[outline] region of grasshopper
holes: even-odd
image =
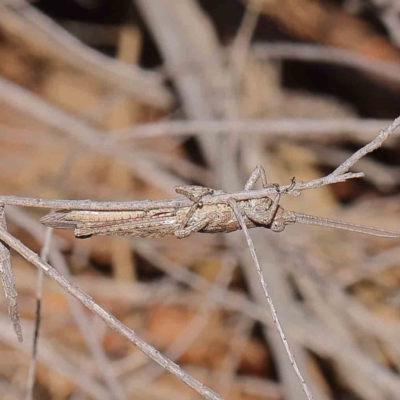
[[[169,235],[174,235],[178,238],[184,238],[198,232],[205,233],[228,233],[241,229],[241,228],[229,203],[203,204],[202,199],[208,196],[218,195],[226,192],[201,186],[189,185],[175,187],[176,192],[185,196],[192,201],[192,205],[188,207],[179,207],[163,208],[157,207],[144,210],[126,211],[61,210],[52,212],[46,215],[41,219],[41,223],[54,228],[65,229],[74,229],[75,238],[85,238],[95,235],[114,235],[159,238]],[[377,228],[349,223],[285,210],[279,204],[282,195],[289,192],[295,185],[294,177],[288,189],[282,191],[278,184],[268,184],[264,168],[257,166],[246,183],[245,190],[252,190],[260,178],[264,188],[275,187],[277,193],[273,199],[268,197],[237,201],[237,206],[248,228],[264,227],[276,232],[282,232],[286,226],[297,223],[329,227],[381,237],[395,238],[399,237],[399,233]]]

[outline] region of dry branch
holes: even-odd
[[[397,62],[386,61],[367,56],[354,51],[327,46],[309,44],[289,43],[258,43],[253,48],[255,55],[261,59],[271,60],[274,59],[283,59],[296,60],[306,62],[311,62],[326,63],[332,65],[348,66],[364,72],[373,74],[389,80],[393,82],[400,82],[400,68]]]
[[[174,208],[189,207],[193,204],[191,200],[185,198],[160,200],[149,200],[125,202],[115,202],[84,200],[53,200],[34,198],[0,195],[0,204],[39,208],[71,210],[97,210],[120,211],[150,210],[157,208]],[[258,190],[244,191],[233,193],[210,195],[202,199],[203,204],[225,204],[231,199],[238,201],[263,198],[272,194],[276,194],[276,189],[272,187]],[[323,186],[345,181],[351,179],[363,177],[364,173],[345,173],[342,175],[329,175],[325,177],[306,182],[297,181],[290,193],[296,195],[301,191],[309,189],[314,189]],[[281,191],[289,188],[293,185],[281,185]]]
[[[161,187],[166,191],[170,190],[171,186],[182,184],[181,180],[171,176],[168,172],[151,162],[146,158],[137,153],[133,157],[132,153],[121,147],[115,146],[113,141],[107,136],[107,132],[94,128],[85,121],[73,115],[50,103],[26,89],[17,85],[6,79],[0,77],[0,98],[9,105],[26,114],[33,117],[55,129],[60,133],[63,133],[71,137],[79,143],[101,154],[113,156],[122,164],[126,165],[134,170],[136,175],[146,181],[151,180],[152,183]]]
[[[69,293],[85,305],[90,310],[104,321],[107,325],[133,343],[145,354],[183,382],[196,391],[205,398],[211,400],[220,400],[221,398],[217,394],[197,380],[192,377],[185,372],[176,364],[171,361],[150,345],[138,337],[136,333],[121,322],[101,307],[89,296],[74,285],[51,266],[40,259],[40,257],[3,229],[0,229],[0,240],[5,243],[16,251],[28,261],[40,269],[59,284]]]
[[[238,221],[243,231],[253,260],[257,270],[264,293],[269,305],[274,323],[275,323],[282,341],[291,363],[306,395],[309,400],[313,399],[312,394],[307,385],[300,371],[285,335],[283,329],[279,320],[277,312],[273,302],[270,296],[267,284],[264,279],[263,272],[261,268],[253,242],[249,233],[245,222],[239,210],[235,201],[231,200],[229,204],[233,210]]]
[[[312,119],[308,118],[264,118],[266,119],[218,120],[203,120],[199,121],[193,120],[189,121],[185,120],[169,121],[137,125],[135,126],[109,132],[116,142],[163,136],[169,136],[174,137],[194,135],[217,135],[222,132],[226,134],[232,134],[237,132],[242,135],[251,134],[286,137],[316,140],[320,140],[320,136],[327,137],[337,137],[341,135],[349,135],[359,141],[364,141],[375,137],[381,126],[390,124],[391,120],[363,119],[337,118]]]
[[[15,282],[15,278],[12,267],[11,262],[11,257],[10,253],[8,249],[4,244],[5,243],[0,243],[0,271],[2,284],[8,304],[8,309],[9,315],[13,324],[14,330],[16,334],[19,341],[22,342],[23,340],[22,331],[19,316],[17,301],[17,292]],[[7,230],[7,226],[6,222],[4,209],[4,205],[0,205],[0,228],[6,230]]]
[[[310,41],[319,42],[341,48],[351,49],[364,54],[373,54],[378,58],[395,61],[399,61],[399,56],[398,49],[392,44],[388,40],[384,35],[377,33],[370,24],[358,17],[346,12],[339,7],[327,2],[318,2],[307,0],[286,0],[277,2],[263,2],[262,12],[277,22],[299,39],[304,39]]]
[[[26,396],[26,400],[33,400],[33,392],[35,381],[36,365],[40,330],[42,314],[41,313],[42,306],[43,288],[43,282],[44,274],[42,270],[38,270],[37,282],[36,297],[36,305],[35,326],[32,345],[32,353],[30,361],[27,384]],[[48,262],[48,258],[51,246],[51,241],[53,233],[53,228],[46,228],[45,239],[43,243],[41,252],[40,257],[44,262]]]
[[[113,88],[125,93],[129,93],[143,103],[154,107],[167,108],[172,104],[172,95],[165,87],[161,77],[156,73],[144,70],[136,66],[132,66],[104,55],[85,45],[55,22],[27,2],[20,0],[3,0],[0,5],[0,24],[30,43],[31,48],[41,47],[54,58],[96,77]]]
[[[378,131],[377,127],[372,125],[373,121],[341,120],[319,120],[315,121],[290,119],[274,120],[256,120],[246,121],[238,120],[179,121],[164,123],[143,125],[123,131],[106,132],[93,129],[85,123],[77,119],[78,123],[72,127],[78,127],[78,131],[73,133],[77,139],[100,152],[112,149],[112,155],[117,156],[119,151],[117,147],[116,139],[122,140],[163,135],[185,135],[193,133],[217,134],[222,132],[236,135],[244,132],[267,133],[289,135],[300,135],[313,136],[317,132],[337,135],[338,130],[357,132],[359,138],[366,132]],[[287,336],[297,336],[294,346],[299,348],[304,357],[305,352],[304,347],[308,347],[323,355],[337,356],[339,361],[355,368],[359,366],[360,376],[375,378],[375,366],[377,370],[377,382],[383,386],[387,384],[391,393],[395,393],[398,388],[395,375],[386,370],[373,361],[363,358],[357,348],[351,348],[347,354],[345,346],[341,346],[340,338],[335,337],[331,344],[325,342],[327,331],[319,323],[314,329],[312,320],[295,318],[289,322],[286,318],[282,318],[283,322],[291,329]],[[176,199],[155,201],[111,202],[93,202],[88,200],[78,201],[33,199],[9,196],[0,196],[0,204],[16,204],[26,206],[65,209],[117,210],[150,209],[157,207],[186,207],[192,205],[191,201],[184,199]],[[399,124],[397,119],[385,132],[350,158],[331,174],[323,178],[308,182],[298,182],[291,194],[299,193],[299,191],[362,176],[363,174],[348,173],[350,167],[367,153],[380,146]],[[249,192],[229,193],[205,198],[203,203],[210,204],[228,203],[233,204],[235,200],[246,200],[252,198],[259,198],[275,193],[274,188]],[[38,108],[34,105],[32,114],[50,122],[50,124],[64,131],[70,129],[69,119],[58,118],[59,113],[53,116],[51,108]],[[272,325],[266,320],[265,313],[258,303],[252,310],[252,303],[243,298],[239,308],[245,305],[247,313],[267,324]],[[182,63],[179,67],[183,67],[185,76],[188,68],[193,79],[191,83],[198,84],[205,80],[192,65],[184,65],[187,60],[185,54],[178,54],[186,52],[183,48],[177,51],[178,55],[182,57]],[[13,97],[15,93],[11,97],[11,102],[19,108],[31,112],[26,108],[34,96]],[[118,327],[117,321],[93,302],[89,307],[96,312],[105,320],[109,318]],[[82,302],[90,302],[84,293],[74,287],[76,297],[80,297]],[[210,93],[206,93],[204,97],[199,96],[198,100],[207,106]],[[26,248],[21,250],[21,244],[17,242],[19,251],[35,259]],[[126,337],[134,333],[127,328],[119,332]],[[181,377],[174,364],[170,364],[170,371]],[[62,276],[58,276],[57,281],[68,291],[66,283],[62,280]],[[3,240],[11,240],[5,230],[0,230],[0,236],[5,235]],[[206,388],[205,394],[209,398],[215,398],[214,393]],[[156,360],[157,351],[151,348],[146,354],[152,354]],[[214,293],[210,293],[210,297],[218,298],[218,287]],[[166,56],[171,57],[174,50],[166,50]],[[181,71],[178,67],[171,76],[179,75]],[[181,33],[181,27],[173,27],[177,34]],[[40,268],[47,268],[50,275],[49,266],[43,263]],[[129,339],[136,344],[140,343],[140,339]],[[135,167],[140,171],[139,163],[131,163]],[[199,31],[195,30],[194,36],[201,37]],[[252,257],[260,270],[257,257]],[[193,99],[186,99],[185,108]],[[246,234],[250,248],[251,238]],[[176,10],[171,6],[172,14],[176,14]],[[380,125],[382,121],[374,121],[376,125]],[[294,375],[289,368],[288,376]],[[199,382],[198,390],[204,389]],[[210,107],[212,115],[216,108]],[[7,92],[3,97],[7,102]],[[107,143],[103,147],[102,138]],[[291,314],[283,310],[287,317]],[[301,314],[294,312],[296,318]],[[271,347],[277,347],[274,341]],[[237,216],[240,223],[242,217]],[[189,44],[196,42],[188,40]],[[220,49],[215,49],[217,54]],[[153,26],[153,30],[159,29]],[[195,46],[189,46],[195,50]],[[226,114],[223,118],[229,118]],[[216,138],[210,138],[212,142]],[[278,358],[278,364],[282,361]],[[206,65],[208,60],[204,59]],[[289,309],[291,304],[287,303]],[[161,15],[160,10],[156,11]],[[63,271],[61,275],[66,275]]]

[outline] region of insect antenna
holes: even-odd
[[[379,237],[396,238],[400,236],[399,233],[383,229],[366,226],[362,225],[354,224],[336,220],[304,214],[295,212],[296,218],[296,222],[303,224],[314,225],[328,227],[350,231]]]

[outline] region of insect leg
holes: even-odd
[[[201,202],[202,197],[203,197],[214,192],[214,189],[209,188],[207,187],[192,185],[179,185],[181,186],[176,186],[175,189],[176,193],[184,195],[186,197],[195,203]]]
[[[263,225],[267,225],[271,224],[274,219],[276,214],[279,207],[279,203],[282,195],[282,193],[279,188],[279,185],[275,184],[274,185],[277,191],[277,193],[272,202],[269,208],[265,210],[255,210],[250,207],[244,208],[244,212],[247,217],[253,222],[257,224]]]
[[[175,189],[176,192],[185,196],[194,202],[194,203],[189,210],[186,216],[182,222],[179,230],[184,229],[187,225],[190,219],[194,213],[198,208],[203,206],[202,201],[203,197],[214,192],[214,189],[206,187],[191,185],[183,185],[181,186],[176,186]]]
[[[276,187],[277,193],[271,205],[265,212],[255,211],[250,208],[245,209],[245,213],[248,218],[255,223],[263,225],[267,225],[271,223],[278,209],[281,195],[278,184],[268,184],[264,167],[258,164],[251,174],[245,186],[245,190],[248,191],[253,189],[257,181],[261,178],[263,188],[270,187]]]
[[[286,189],[282,191],[277,183],[271,184],[267,186],[271,187],[275,187],[277,193],[271,204],[267,209],[263,210],[254,210],[250,207],[245,208],[245,212],[246,216],[252,221],[257,224],[265,225],[269,225],[273,222],[276,215],[278,209],[281,196],[291,191],[296,183],[294,176],[291,180],[291,185]],[[249,179],[248,184],[254,173],[256,173],[257,169],[261,169],[261,176],[265,176],[265,172],[262,166],[257,166]]]
[[[245,185],[245,189],[246,191],[251,190],[253,189],[257,181],[261,178],[263,188],[265,188],[269,186],[267,181],[266,174],[264,167],[258,164],[251,174]]]
[[[187,237],[203,229],[207,226],[210,221],[210,217],[204,217],[204,218],[194,223],[190,224],[185,227],[181,227],[177,229],[174,233],[176,237],[180,239],[183,238]]]
[[[251,190],[253,189],[259,178],[260,179],[261,178],[263,188],[274,187],[272,186],[277,187],[277,184],[268,184],[265,169],[261,165],[257,165],[256,167],[251,174],[245,185],[245,189],[246,191]],[[287,193],[291,191],[294,187],[296,182],[294,176],[291,180],[291,184],[288,188],[281,192],[283,193]]]

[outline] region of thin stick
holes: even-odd
[[[275,307],[271,298],[269,294],[267,283],[265,282],[261,267],[259,263],[258,259],[253,242],[249,233],[245,222],[234,200],[231,200],[228,202],[234,212],[237,219],[245,235],[250,252],[258,273],[260,280],[262,286],[271,311],[272,317],[275,324],[278,330],[280,336],[285,348],[287,354],[297,376],[308,399],[310,400],[314,399],[299,369],[293,354],[292,353],[289,345],[281,325]]]
[[[278,42],[276,43],[258,43],[253,46],[253,50],[256,56],[261,59],[283,59],[298,60],[306,62],[315,62],[348,66],[365,72],[375,74],[383,78],[389,79],[395,82],[400,82],[400,69],[398,63],[378,59],[361,54],[355,51],[328,46],[308,44]]]
[[[383,142],[400,126],[400,117],[397,117],[385,130],[381,130],[378,136],[373,140],[356,152],[349,158],[338,167],[331,175],[335,176],[340,175],[347,172],[356,162],[367,154],[373,151],[382,146]]]
[[[110,361],[101,344],[101,341],[96,332],[92,331],[89,319],[85,312],[84,308],[72,298],[65,293],[70,311],[73,318],[84,339],[86,346],[93,356],[93,359],[109,390],[108,396],[110,396],[116,400],[121,400],[125,398],[125,394],[123,389],[115,376],[114,370],[111,368]],[[67,278],[70,278],[70,272],[65,258],[58,248],[54,246],[50,252],[49,259],[56,269]]]
[[[10,106],[47,124],[52,128],[57,130],[62,133],[71,137],[79,143],[100,154],[108,155],[113,157],[120,163],[135,171],[135,175],[142,178],[146,181],[150,181],[168,192],[173,185],[183,184],[180,180],[175,177],[144,157],[137,153],[135,157],[125,148],[114,146],[114,143],[109,139],[106,131],[96,129],[86,122],[79,118],[54,105],[24,88],[4,78],[0,77],[0,98]]]
[[[4,0],[0,3],[2,16],[8,23],[18,18],[18,24],[14,24],[13,29],[19,29],[18,34],[35,42],[44,47],[46,52],[56,59],[88,73],[120,91],[124,92],[133,96],[143,103],[154,107],[167,108],[173,101],[172,95],[163,84],[161,76],[155,72],[147,71],[135,65],[128,65],[114,58],[108,57],[84,44],[78,39],[37,9],[25,1],[17,0]]]
[[[303,346],[324,357],[336,357],[340,363],[357,369],[371,379],[382,388],[388,388],[395,398],[400,391],[400,383],[397,375],[363,354],[359,349],[350,346],[338,337],[330,335],[329,329],[317,324],[313,317],[304,313],[295,313],[286,322],[290,327],[294,339]],[[150,260],[174,279],[201,293],[210,293],[216,301],[228,310],[240,312],[260,322],[269,328],[273,328],[273,322],[271,317],[265,313],[265,309],[261,305],[250,300],[244,295],[229,290],[221,296],[221,291],[214,293],[210,292],[211,284],[208,280],[192,272],[161,255],[159,251],[155,251],[153,246],[149,246],[143,238],[138,250],[144,258]],[[325,339],[329,337],[329,342]]]
[[[17,292],[15,282],[15,278],[11,263],[11,256],[8,248],[2,243],[0,243],[0,271],[1,281],[7,301],[8,307],[8,312],[13,325],[13,327],[19,341],[22,342],[23,338],[18,309],[17,298]],[[6,220],[4,210],[4,205],[0,203],[0,229],[7,230]]]
[[[122,388],[115,376],[114,369],[111,367],[110,362],[101,344],[101,340],[92,331],[89,320],[82,305],[65,292],[63,292],[67,300],[72,316],[76,323],[85,341],[87,347],[92,354],[94,362],[109,390],[108,397],[112,397],[115,400],[123,399],[126,397]],[[9,219],[36,238],[41,243],[45,242],[45,236],[46,228],[30,216],[20,209],[12,208],[7,210]],[[52,243],[49,259],[52,265],[62,274],[68,279],[70,279],[69,268],[61,251],[63,247],[59,237],[55,237]]]
[[[32,348],[32,353],[29,368],[28,378],[27,383],[26,400],[30,400],[33,399],[33,391],[35,380],[35,378],[37,355],[39,334],[41,322],[41,307],[42,303],[43,283],[44,273],[40,268],[38,271],[37,285],[36,300],[36,313],[35,324]],[[50,250],[53,228],[46,228],[45,238],[40,257],[45,262],[47,262]]]
[[[101,307],[89,296],[74,285],[51,266],[40,259],[40,257],[6,231],[0,228],[0,240],[7,244],[28,261],[40,269],[61,286],[69,293],[81,302],[108,325],[135,345],[145,354],[205,398],[211,400],[222,400],[219,395],[188,374],[153,347],[141,339],[133,330],[129,328]]]
[[[113,131],[109,131],[111,137],[117,142],[164,136],[179,137],[193,135],[218,135],[221,131],[226,134],[238,132],[243,135],[252,134],[257,134],[273,136],[277,135],[287,137],[316,139],[321,137],[338,136],[342,134],[350,135],[364,141],[366,137],[375,137],[376,132],[383,126],[389,124],[391,120],[343,118],[330,118],[322,119],[300,118],[260,118],[258,119],[204,120],[182,120],[164,121],[152,123],[146,123]]]
[[[220,269],[214,282],[210,284],[210,290],[205,296],[201,303],[197,313],[184,328],[172,344],[166,349],[165,354],[172,360],[176,360],[197,340],[209,321],[212,313],[217,306],[214,297],[214,292],[217,291],[221,297],[224,297],[233,276],[233,272],[236,266],[235,260],[228,256],[225,256]],[[148,383],[155,380],[160,374],[160,368],[153,369],[153,365],[151,368],[145,368],[137,374],[134,379],[130,379],[128,386],[130,392],[134,391]]]
[[[257,25],[261,11],[262,2],[258,0],[257,1],[248,3],[246,7],[246,11],[238,31],[234,40],[230,54],[231,62],[231,72],[233,76],[234,84],[239,85],[244,71],[250,47],[251,40]]]
[[[67,378],[93,400],[104,400],[106,398],[106,388],[87,372],[84,366],[86,361],[83,359],[83,365],[74,364],[67,360],[64,356],[57,352],[49,342],[43,337],[41,340],[41,348],[37,358],[50,369],[56,371]],[[0,318],[0,325],[2,328],[0,334],[0,343],[4,344],[15,349],[19,352],[25,354],[29,357],[31,353],[31,346],[26,342],[21,344],[17,343],[12,335],[10,327],[5,322],[5,318]],[[34,327],[32,322],[27,320],[22,320],[27,336],[30,339],[33,335]]]
[[[75,210],[97,210],[120,211],[150,210],[157,208],[176,208],[189,207],[194,203],[187,198],[183,198],[160,200],[149,200],[125,202],[107,202],[87,200],[52,200],[46,199],[11,196],[0,196],[0,204],[52,209]],[[202,199],[203,204],[225,204],[231,199],[238,201],[263,198],[271,194],[276,194],[276,189],[273,187],[263,189],[207,196]],[[312,189],[331,184],[345,181],[351,179],[363,177],[364,173],[348,173],[341,175],[329,176],[306,182],[297,181],[290,193],[294,193],[308,189]],[[281,190],[288,189],[292,185],[282,185]]]

